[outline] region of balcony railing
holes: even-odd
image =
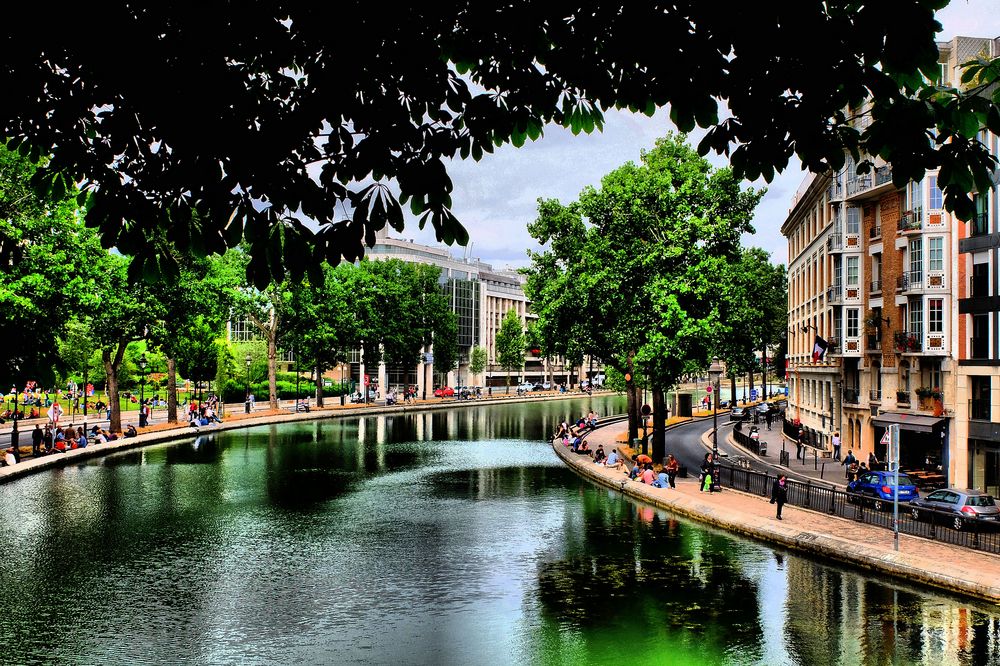
[[[897,404],[902,405],[910,405],[910,395],[909,391],[896,391],[896,400]]]
[[[827,247],[828,251],[835,251],[843,249],[843,236],[839,232],[835,232],[834,234],[828,237],[827,243]]]
[[[842,302],[843,298],[843,289],[841,284],[836,284],[828,288],[826,295],[827,304],[833,303]]]
[[[922,223],[921,216],[918,211],[905,211],[900,217],[897,227],[898,231],[902,232],[915,231],[919,231],[922,227]]]
[[[842,198],[843,188],[839,180],[834,180],[828,187],[828,199],[832,200],[836,200]]]
[[[880,293],[882,290],[882,284],[881,280],[874,280],[870,282],[870,293]]]
[[[894,343],[896,351],[904,353],[913,353],[920,352],[922,348],[922,334],[915,332],[910,332],[902,331],[896,333],[894,337]]]
[[[972,419],[989,421],[991,418],[991,401],[988,399],[970,399],[970,418]]]
[[[875,188],[890,182],[892,179],[892,171],[890,165],[883,165],[875,169]]]
[[[882,233],[881,229],[881,225],[874,225],[869,228],[869,239],[876,239],[881,237]]]
[[[882,398],[881,395],[881,391],[876,389],[871,389],[869,392],[869,401],[874,402],[880,402]]]
[[[866,337],[866,349],[872,351],[881,351],[881,341],[880,337],[876,334],[868,334]]]
[[[978,212],[972,217],[969,235],[972,236],[979,236],[989,234],[989,212]]]
[[[923,275],[922,271],[911,271],[897,278],[896,292],[906,292],[921,289],[923,286]]]
[[[843,390],[843,399],[844,403],[851,404],[859,404],[860,400],[860,393],[859,389],[855,388],[849,388],[845,387]]]
[[[887,184],[892,181],[892,173],[890,165],[884,165],[876,168],[873,173],[859,175],[847,181],[847,196],[853,196],[872,188]]]
[[[975,275],[970,278],[970,284],[969,297],[976,298],[989,297],[988,280],[988,275],[981,274],[979,275]]]

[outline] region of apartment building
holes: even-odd
[[[808,177],[798,191],[782,229],[789,246],[789,361],[790,415],[798,420],[813,446],[829,453],[831,433],[841,431],[844,454],[850,448],[864,460],[871,451],[882,461],[888,453],[882,439],[889,425],[900,425],[902,467],[932,483],[996,489],[1000,472],[1000,426],[991,419],[1000,409],[1000,348],[997,341],[1000,307],[996,262],[999,243],[995,191],[977,194],[978,216],[968,224],[946,213],[936,171],[899,189],[893,185],[891,168],[876,158],[870,172],[860,175],[850,159],[841,172]],[[995,56],[1000,40],[960,37],[939,45],[942,78],[945,83],[958,82],[961,63],[979,55]],[[825,354],[813,354],[817,337],[828,346]],[[855,110],[858,124],[863,127],[867,120],[864,108]],[[982,140],[996,151],[996,138],[984,135]]]

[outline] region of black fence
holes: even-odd
[[[1000,525],[964,518],[958,514],[908,506],[908,502],[899,502],[899,532],[985,552],[1000,554]],[[893,528],[892,502],[845,492],[829,486],[795,481],[788,479],[787,484],[788,504],[829,514],[888,529]],[[776,475],[744,468],[724,465],[720,469],[719,482],[723,486],[769,498]]]
[[[752,437],[741,429],[734,428],[733,432],[733,436],[737,444],[757,455],[766,455],[767,451],[767,446],[766,442],[761,442],[759,439]]]

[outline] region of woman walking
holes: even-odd
[[[774,482],[772,486],[771,497],[770,504],[777,504],[776,520],[782,520],[782,508],[787,500],[787,480],[785,475],[781,474]]]

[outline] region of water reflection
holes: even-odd
[[[582,480],[561,465],[542,441],[559,420],[586,410],[586,401],[313,422],[210,435],[173,445],[147,448],[21,480],[0,491],[0,520],[8,555],[0,560],[0,605],[15,622],[0,623],[0,663],[51,662],[119,664],[154,663],[547,663],[986,664],[1000,661],[997,608],[864,575],[706,529]]]

